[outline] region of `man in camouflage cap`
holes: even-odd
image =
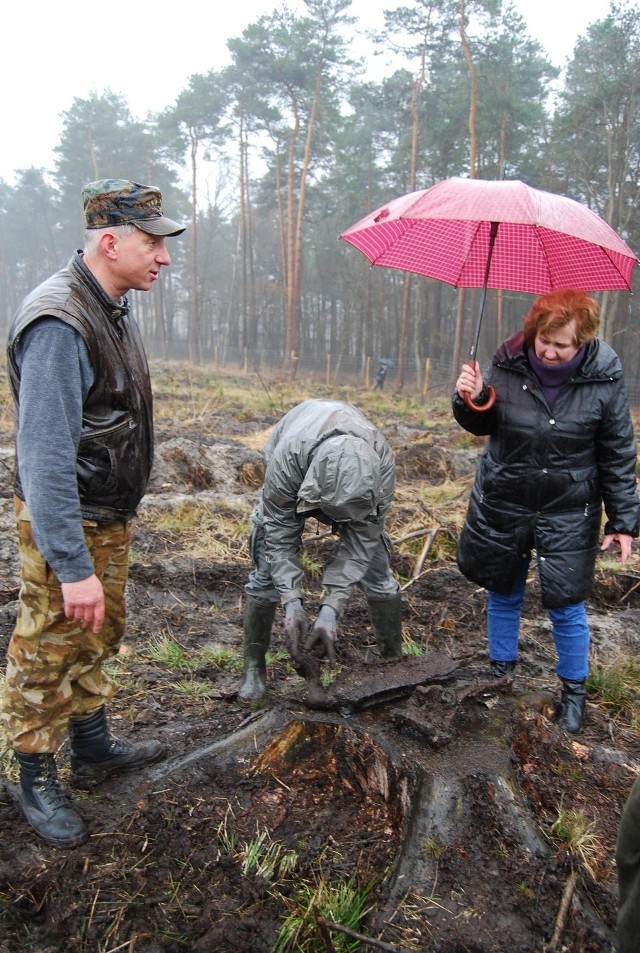
[[[136,769],[163,756],[165,750],[159,740],[133,743],[112,737],[104,709],[116,689],[103,664],[119,652],[125,628],[125,595],[132,519],[147,486],[153,459],[152,395],[147,361],[137,324],[130,314],[127,294],[131,289],[149,290],[171,261],[164,237],[181,233],[185,227],[163,215],[159,190],[125,180],[109,179],[91,183],[83,191],[86,242],[65,267],[30,293],[17,311],[8,335],[8,367],[16,409],[16,463],[15,500],[22,581],[16,624],[7,653],[6,681],[1,713],[4,732],[20,766],[20,780],[13,791],[29,823],[42,838],[56,846],[71,847],[87,839],[87,826],[68,800],[58,780],[55,753],[69,733],[72,775],[77,782],[95,784],[117,771]]]

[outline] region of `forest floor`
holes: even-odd
[[[240,705],[243,587],[250,567],[245,538],[263,474],[259,447],[282,412],[310,393],[279,390],[267,402],[229,378],[176,365],[155,366],[157,457],[151,485],[136,522],[128,590],[129,622],[125,648],[110,667],[121,688],[109,711],[113,732],[128,739],[158,737],[166,744],[167,758],[137,774],[116,777],[89,791],[69,790],[91,833],[88,842],[72,851],[53,848],[36,839],[10,794],[16,768],[8,756],[2,762],[5,792],[0,784],[0,950],[4,953],[237,953],[374,950],[450,953],[611,953],[618,900],[614,849],[620,814],[640,763],[637,659],[640,640],[640,563],[636,554],[624,568],[602,557],[589,607],[594,674],[583,733],[570,737],[554,725],[553,708],[558,689],[550,631],[532,572],[522,624],[521,659],[515,678],[499,685],[488,676],[483,594],[464,580],[455,566],[455,543],[480,448],[453,423],[446,403],[425,405],[388,394],[314,391],[352,401],[379,424],[397,454],[399,488],[388,527],[394,541],[393,566],[404,593],[404,658],[387,662],[379,659],[362,594],[356,591],[340,624],[337,665],[325,671],[326,696],[312,699],[284,651],[281,614],[276,618],[269,661],[269,692],[262,705]],[[15,618],[18,581],[11,498],[12,438],[7,410],[0,436],[0,561],[4,570],[0,604],[0,642],[5,650]],[[321,569],[335,540],[308,523],[304,553],[312,611],[319,601]],[[61,777],[68,783],[68,750],[58,756]]]

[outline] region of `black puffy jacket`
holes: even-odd
[[[556,609],[583,601],[591,589],[601,528],[603,503],[607,519],[604,532],[637,535],[640,515],[635,472],[636,450],[620,360],[610,346],[598,339],[588,342],[582,366],[561,390],[550,410],[541,386],[528,362],[523,332],[519,332],[501,345],[483,379],[497,390],[495,407],[481,414],[468,408],[456,392],[453,398],[453,413],[459,424],[473,434],[490,436],[478,469],[458,547],[458,565],[465,577],[487,589],[507,595],[513,588],[520,561],[536,550],[543,606]]]

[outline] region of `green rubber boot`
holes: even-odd
[[[244,632],[243,646],[244,656],[244,679],[237,698],[242,702],[255,702],[262,698],[266,690],[266,654],[269,647],[271,633],[276,611],[276,604],[266,603],[246,594],[245,600],[243,626]]]
[[[399,592],[389,598],[382,600],[368,600],[368,606],[370,618],[375,634],[378,646],[383,657],[388,658],[400,658],[402,654],[402,594]]]

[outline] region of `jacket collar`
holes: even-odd
[[[586,353],[582,364],[575,375],[575,379],[595,379],[618,380],[622,375],[622,368],[620,360],[615,351],[605,342],[598,337],[586,343],[585,347]],[[523,330],[520,330],[503,342],[498,349],[493,362],[499,366],[518,370],[529,375],[533,374],[527,356]]]
[[[76,250],[69,263],[69,269],[76,279],[93,297],[97,299],[100,306],[111,320],[116,321],[129,313],[129,302],[125,295],[119,302],[109,296],[85,263],[82,250]]]

